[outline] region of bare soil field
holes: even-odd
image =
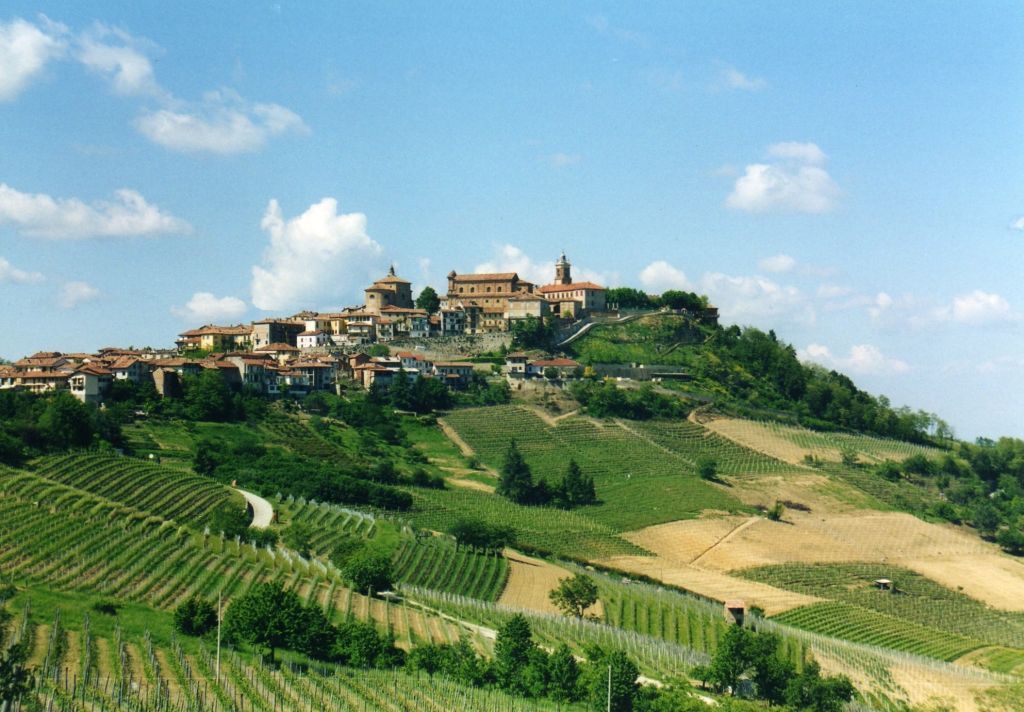
[[[728,418],[715,418],[701,421],[706,428],[738,444],[790,464],[802,465],[804,456],[811,452],[794,443],[774,435],[768,431],[755,428],[747,421]],[[832,459],[839,461],[839,455],[837,451]]]
[[[646,576],[693,592],[720,601],[739,598],[744,600],[747,604],[761,606],[769,616],[822,600],[811,596],[788,591],[768,585],[731,576],[725,573],[702,568],[667,557],[614,556],[597,563],[625,571]]]
[[[865,511],[853,513],[810,513],[788,510],[782,522],[734,516],[710,520],[683,520],[624,534],[626,539],[656,554],[653,561],[635,561],[629,570],[638,571],[690,589],[682,580],[694,575],[672,570],[699,564],[700,569],[724,573],[756,566],[792,562],[807,563],[878,562],[880,575],[884,577],[886,564],[904,566],[998,609],[1024,612],[1024,564],[1001,553],[996,546],[980,540],[974,534],[951,525],[930,524],[904,513]],[[753,597],[737,589],[731,593],[725,589],[723,597]]]
[[[548,593],[559,585],[560,579],[572,577],[572,572],[543,560],[527,556],[521,553],[506,549],[505,555],[509,563],[509,574],[508,581],[498,603],[505,605],[555,614],[561,613],[548,598]],[[600,617],[604,614],[600,601],[586,612]]]

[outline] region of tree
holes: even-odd
[[[261,583],[255,585],[245,594],[232,602],[225,614],[224,626],[229,637],[266,648],[270,659],[274,659],[275,649],[283,647],[290,647],[294,642],[304,618],[302,603],[294,592],[272,583]]]
[[[586,610],[595,604],[598,598],[598,588],[592,579],[584,574],[580,573],[573,576],[561,579],[558,586],[549,592],[549,598],[564,614],[580,618],[584,616]]]
[[[638,690],[637,678],[639,674],[637,667],[624,652],[618,650],[607,652],[597,647],[591,647],[586,650],[587,663],[581,676],[581,681],[591,705],[598,709],[607,709],[610,688],[610,709],[616,712],[631,712]]]
[[[174,613],[174,624],[177,631],[186,635],[197,636],[203,635],[216,627],[217,623],[217,611],[212,603],[196,595],[194,595],[178,606]]]
[[[579,698],[579,678],[580,674],[579,667],[570,649],[565,643],[561,643],[551,655],[548,661],[548,693],[551,698],[557,701],[572,701]]]
[[[336,661],[348,666],[367,668],[373,667],[378,668],[394,667],[402,662],[402,653],[396,649],[389,638],[378,633],[373,624],[354,620],[347,620],[339,626],[332,651],[333,656]]]
[[[440,298],[434,289],[430,286],[425,286],[416,298],[415,304],[418,309],[426,310],[428,314],[435,314],[440,308]]]
[[[0,608],[0,710],[6,712],[24,696],[30,693],[33,687],[33,679],[31,671],[27,668],[26,663],[29,653],[28,641],[20,641],[4,650],[4,634],[9,615],[4,609]]]
[[[499,630],[495,641],[493,665],[494,674],[499,687],[514,694],[524,694],[527,690],[520,674],[530,662],[530,656],[535,646],[532,640],[532,633],[527,619],[522,614],[514,614]]]
[[[807,665],[802,673],[791,680],[786,689],[785,700],[787,704],[797,709],[812,712],[838,712],[844,708],[845,704],[853,699],[856,691],[849,679],[844,676],[830,677],[821,677],[819,664],[812,662]]]
[[[342,570],[343,578],[357,591],[365,591],[370,590],[378,592],[390,589],[393,581],[393,575],[390,557],[385,554],[365,550],[356,554],[349,559]]]
[[[521,505],[532,501],[534,493],[534,485],[531,471],[513,438],[510,442],[505,454],[499,482],[495,492]]]
[[[235,412],[234,401],[229,385],[218,369],[206,369],[197,377],[185,378],[185,405],[186,413],[189,419],[199,421],[213,421],[218,422],[232,420]]]
[[[244,535],[247,531],[251,522],[251,518],[246,507],[240,506],[236,503],[229,501],[223,503],[211,512],[209,523],[210,530],[215,533],[222,533],[229,538]]]
[[[710,681],[719,692],[727,690],[734,692],[740,678],[753,667],[755,659],[755,650],[753,644],[754,633],[738,625],[730,626],[721,640],[710,665]]]
[[[698,474],[703,480],[713,481],[717,480],[717,461],[713,458],[705,456],[698,458],[697,463]]]
[[[562,505],[567,508],[586,505],[596,502],[596,493],[593,478],[589,476],[584,476],[579,466],[574,459],[570,459],[568,466],[557,492]]]
[[[543,371],[543,375],[546,380],[552,381],[558,379],[559,375],[559,372],[557,368],[551,366],[547,366]]]
[[[996,531],[1000,525],[1002,518],[998,509],[988,498],[980,500],[974,507],[971,519],[974,526],[984,536],[991,537]]]
[[[67,392],[60,392],[50,398],[38,421],[39,431],[51,449],[62,450],[74,447],[85,447],[92,443],[93,431],[87,406]]]

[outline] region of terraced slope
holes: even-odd
[[[174,519],[184,524],[196,524],[204,520],[211,510],[232,498],[242,501],[229,488],[211,479],[131,458],[113,455],[81,453],[43,457],[33,462],[33,469],[40,476],[48,480],[64,484],[148,512],[165,519]]]

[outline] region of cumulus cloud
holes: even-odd
[[[963,295],[956,296],[949,305],[938,308],[932,312],[932,316],[939,321],[947,321],[969,325],[983,325],[1011,321],[1018,318],[1011,308],[1009,303],[1005,298],[998,294],[986,292],[979,289]]]
[[[839,195],[839,188],[823,166],[827,158],[823,151],[814,143],[782,142],[768,147],[767,152],[770,162],[750,164],[746,166],[744,174],[735,181],[733,191],[727,196],[726,205],[731,208],[748,212],[767,212],[771,211],[813,213],[825,213],[833,208]]]
[[[0,101],[11,101],[26,88],[34,78],[38,76],[49,61],[60,56],[66,50],[66,43],[63,37],[67,31],[65,27],[41,17],[40,26],[19,18],[6,23],[0,22]]]
[[[88,283],[83,281],[72,281],[64,284],[59,291],[57,297],[57,302],[60,307],[65,309],[69,309],[74,307],[81,303],[93,300],[100,296],[100,291],[96,288]]]
[[[171,308],[171,313],[183,319],[193,322],[209,323],[226,320],[233,320],[242,316],[247,308],[246,303],[239,298],[230,296],[218,297],[209,292],[196,292],[184,306],[180,307],[176,306]]]
[[[665,291],[673,289],[689,289],[689,283],[683,271],[663,260],[658,260],[647,265],[639,274],[640,281],[646,291],[659,294]]]
[[[24,193],[0,182],[0,224],[10,224],[26,235],[52,239],[72,239],[88,237],[114,237],[188,232],[192,229],[187,222],[168,214],[146,201],[143,196],[134,190],[122,189],[115,192],[113,201],[97,201],[89,205],[77,198],[54,198],[48,195]]]
[[[1019,231],[1024,231],[1024,215],[1015,219],[1010,225],[1011,229]]]
[[[795,267],[797,263],[796,259],[788,255],[783,254],[779,254],[774,256],[764,258],[758,261],[758,267],[763,271],[775,273],[780,273],[792,271]]]
[[[772,327],[776,321],[790,321],[809,324],[814,322],[816,317],[813,307],[797,287],[783,285],[761,276],[734,276],[721,273],[707,273],[701,279],[698,291],[705,293],[718,308],[723,319],[735,323],[750,323]]]
[[[722,70],[721,77],[724,83],[727,88],[745,91],[757,91],[767,87],[767,82],[763,79],[759,78],[749,77],[733,67],[728,67]]]
[[[37,283],[43,281],[44,277],[41,273],[22,270],[15,267],[5,258],[0,258],[0,284],[8,283],[17,284],[26,284]]]
[[[306,133],[308,129],[299,115],[278,104],[250,103],[231,91],[224,90],[206,93],[202,102],[182,108],[165,108],[145,113],[136,120],[136,128],[152,141],[171,150],[189,153],[206,152],[229,154],[252,152],[262,148],[271,137],[291,132]]]
[[[895,375],[908,372],[911,368],[905,361],[885,356],[878,347],[868,344],[853,345],[846,357],[834,355],[828,347],[820,344],[812,343],[805,349],[799,349],[796,354],[801,361],[816,363],[831,369],[848,371],[858,375]]]
[[[78,61],[90,70],[106,77],[116,93],[123,95],[146,94],[160,96],[166,95],[156,82],[151,62],[142,49],[144,42],[119,29],[97,23],[94,27],[80,36],[75,56]]]
[[[367,235],[365,213],[339,214],[337,202],[334,198],[324,198],[297,217],[285,220],[277,200],[270,201],[260,225],[270,238],[270,244],[263,256],[263,263],[252,268],[252,303],[262,310],[277,310],[314,307],[319,304],[346,299],[355,295],[384,268],[382,247]]]
[[[493,256],[487,261],[479,264],[473,269],[474,273],[497,273],[514,272],[518,274],[520,278],[539,284],[546,284],[552,281],[554,273],[553,260],[549,263],[538,262],[534,260],[520,248],[511,244],[504,244],[495,248]]]

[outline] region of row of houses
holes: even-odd
[[[469,335],[508,331],[516,320],[551,317],[574,320],[606,309],[605,288],[592,282],[573,282],[570,263],[563,253],[556,262],[554,283],[540,286],[520,278],[517,273],[460,274],[449,272],[447,293],[439,297],[440,307],[433,314],[414,305],[410,281],[396,275],[394,268],[364,290],[364,305],[326,313],[302,312],[289,317],[263,319],[252,323],[222,326],[210,324],[180,333],[176,341],[179,352],[198,350],[213,352],[253,350],[273,344],[284,343],[304,351],[313,351],[406,339]]]

